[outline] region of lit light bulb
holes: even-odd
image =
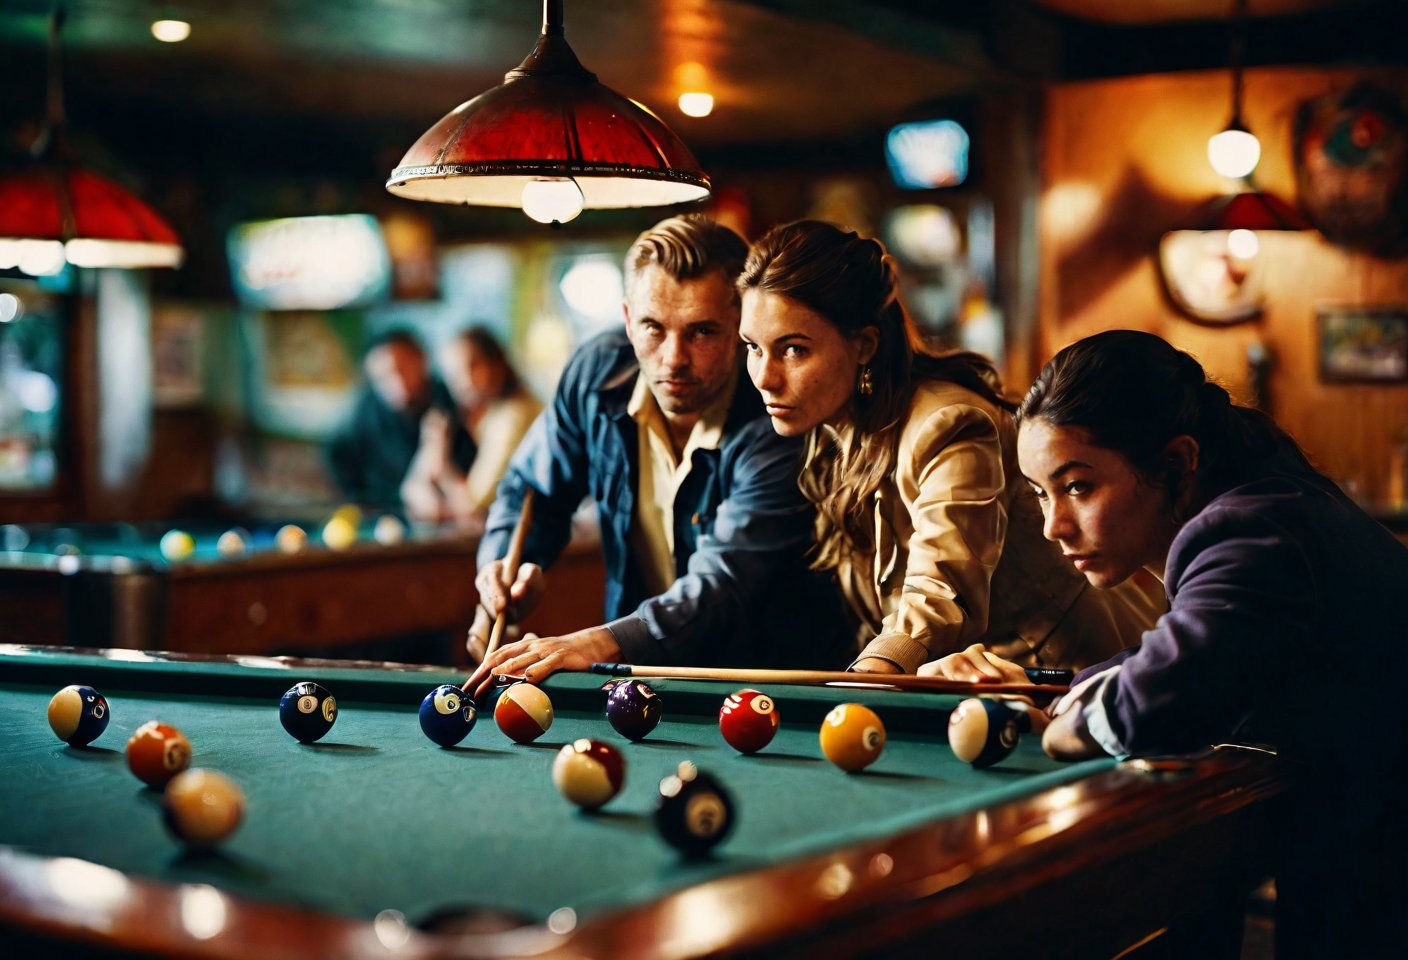
[[[57,274],[65,267],[64,244],[58,241],[19,240],[17,244],[17,265],[19,270],[33,276],[41,276]]]
[[[1260,155],[1260,144],[1256,137],[1248,131],[1234,127],[1224,130],[1210,138],[1208,144],[1208,158],[1213,169],[1224,177],[1238,179],[1248,176],[1257,165]]]
[[[1256,257],[1259,251],[1259,240],[1255,232],[1251,230],[1238,228],[1229,232],[1227,239],[1227,247],[1230,254],[1234,257],[1243,261],[1250,260]]]
[[[580,188],[572,178],[539,178],[528,181],[524,186],[522,196],[522,209],[526,215],[540,223],[565,223],[577,217],[583,209],[584,197]]]
[[[170,19],[156,20],[151,25],[151,33],[159,41],[170,43],[175,43],[183,41],[188,38],[191,32],[191,25],[186,21]]]
[[[688,116],[700,118],[708,116],[712,113],[714,106],[714,98],[712,94],[705,92],[686,92],[679,96],[678,105],[681,112]]]

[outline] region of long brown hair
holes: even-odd
[[[895,263],[880,242],[814,219],[776,226],[752,245],[737,285],[742,292],[750,290],[786,296],[815,312],[850,338],[870,326],[878,330],[878,345],[869,365],[873,387],[869,395],[852,394],[848,419],[836,433],[821,425],[810,430],[806,457],[800,480],[801,491],[818,507],[814,567],[834,569],[847,554],[873,549],[873,532],[866,507],[870,497],[893,472],[900,433],[919,379],[954,382],[1011,411],[1015,406],[1003,396],[999,377],[989,360],[977,354],[960,351],[936,354],[925,349],[916,327],[899,298]]]

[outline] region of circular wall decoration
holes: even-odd
[[[1338,244],[1375,253],[1405,252],[1405,226],[1408,222],[1408,115],[1400,98],[1391,92],[1362,82],[1343,93],[1308,100],[1298,108],[1295,124],[1294,155],[1300,203],[1309,219],[1326,238]]]

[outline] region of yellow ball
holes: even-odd
[[[185,559],[194,552],[195,544],[193,537],[183,530],[173,529],[162,536],[159,547],[162,556],[168,561],[173,562]]]
[[[357,525],[342,515],[336,515],[325,524],[322,533],[322,539],[327,546],[334,550],[346,549],[356,542],[358,536]]]
[[[279,551],[286,554],[293,554],[301,552],[306,548],[308,538],[306,532],[297,525],[290,524],[282,527],[276,532],[275,542]]]
[[[884,726],[877,714],[866,706],[854,703],[839,704],[828,713],[820,728],[820,745],[825,756],[835,765],[848,772],[859,771],[877,760],[883,749],[886,736]]]
[[[191,847],[211,847],[225,839],[237,828],[243,817],[245,800],[242,790],[227,776],[209,769],[193,768],[177,775],[167,784],[163,799],[163,814],[166,825],[174,835]]]
[[[335,509],[330,518],[335,519],[340,518],[347,521],[354,527],[360,525],[363,515],[362,510],[354,504],[344,504]]]

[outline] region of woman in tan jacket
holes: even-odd
[[[753,245],[739,283],[748,369],[778,433],[808,440],[800,486],[818,508],[814,566],[833,571],[859,622],[858,654],[852,670],[913,673],[923,664],[976,643],[1023,666],[1084,667],[1135,643],[1165,608],[1156,584],[1127,584],[1113,591],[1093,591],[1041,532],[1041,511],[1016,467],[1013,410],[989,361],[973,353],[926,353],[898,296],[893,263],[879,242],[815,220],[775,227]]]

